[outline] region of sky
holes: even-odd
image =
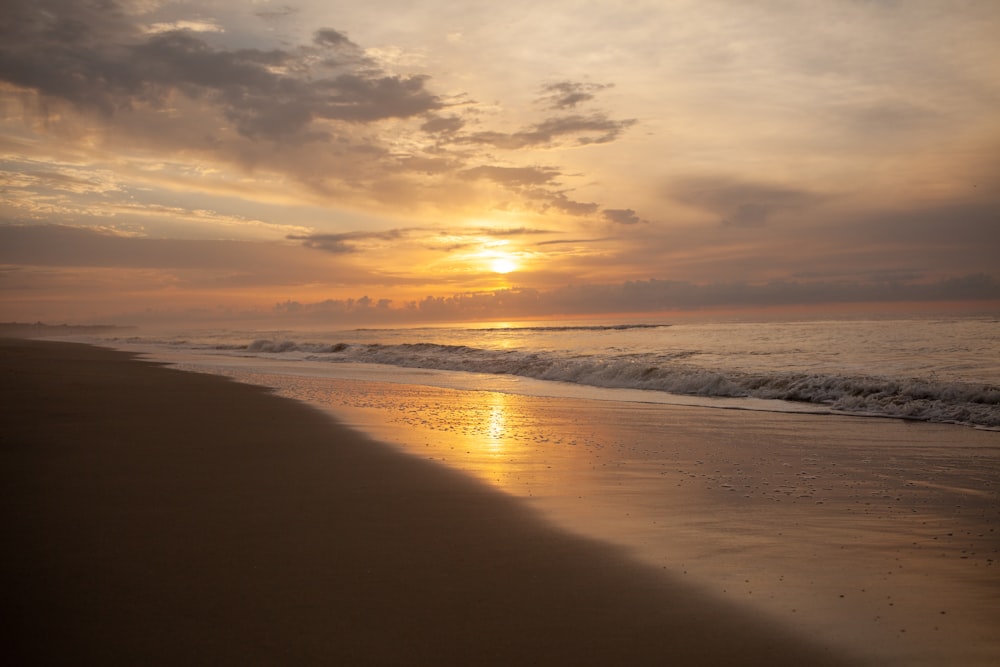
[[[834,308],[849,304],[964,304],[997,312],[1000,294],[1000,4],[993,0],[505,0],[375,0],[363,3],[334,0],[5,0],[0,25],[0,320],[62,322],[388,322],[517,318],[738,308]]]

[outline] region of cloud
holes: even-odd
[[[413,239],[425,241],[425,248],[436,250],[450,251],[472,245],[479,245],[482,241],[481,237],[509,238],[523,236],[541,235],[555,233],[550,230],[523,227],[511,228],[477,228],[446,231],[414,227],[377,231],[354,231],[331,234],[298,234],[285,236],[289,240],[301,241],[303,246],[335,254],[347,254],[372,249],[372,242],[399,242]],[[427,240],[436,241],[442,238],[448,239],[448,244],[443,246],[436,243],[426,244]]]
[[[602,113],[596,113],[588,116],[580,115],[559,116],[547,119],[518,132],[510,133],[491,131],[476,132],[456,138],[456,142],[489,145],[499,149],[514,150],[552,145],[563,137],[575,137],[575,144],[579,145],[600,144],[614,141],[626,130],[637,122],[635,119],[615,120]]]
[[[994,202],[910,206],[898,211],[860,217],[838,226],[840,234],[850,234],[857,248],[888,246],[903,246],[912,254],[922,250],[926,258],[950,259],[950,265],[970,267],[995,265],[1000,252],[1000,204]]]
[[[559,239],[543,241],[536,243],[535,246],[571,245],[597,243],[601,243],[615,240],[614,238],[608,237],[606,238],[582,239]]]
[[[755,182],[720,176],[716,177],[701,177],[685,179],[674,184],[669,190],[670,196],[677,201],[700,208],[718,215],[723,226],[744,227],[763,227],[774,214],[813,206],[829,198],[828,196],[797,188]]]
[[[18,98],[26,120],[41,141],[58,135],[63,146],[75,148],[74,160],[98,150],[139,161],[151,155],[179,171],[194,161],[228,171],[229,166],[274,190],[259,196],[305,196],[316,203],[375,208],[406,206],[407,211],[444,211],[467,205],[488,209],[519,208],[588,216],[600,211],[600,204],[573,200],[560,182],[561,168],[493,163],[484,146],[513,151],[603,144],[614,141],[637,122],[601,113],[563,113],[524,124],[517,132],[496,131],[484,123],[489,116],[463,92],[443,94],[432,89],[430,77],[416,70],[398,74],[377,62],[342,29],[318,26],[304,43],[275,42],[275,48],[244,48],[245,40],[208,30],[212,22],[164,20],[152,32],[119,2],[103,0],[99,13],[89,3],[66,0],[12,0],[6,21],[0,23],[0,103]],[[561,111],[575,109],[608,85],[560,81],[544,88],[546,104]],[[274,21],[295,11],[288,6],[260,14],[262,19]],[[215,179],[184,184],[196,190]]]
[[[595,92],[612,87],[614,84],[599,84],[564,81],[543,86],[543,94],[540,99],[549,109],[563,110],[576,108],[580,104],[594,100]]]
[[[103,170],[87,170],[51,164],[39,169],[16,171],[8,171],[0,172],[0,183],[6,188],[13,188],[25,191],[32,197],[38,197],[38,188],[53,191],[77,194],[100,194],[121,191],[122,187],[116,180],[113,173]],[[8,189],[4,194],[11,199],[7,203],[12,203],[23,196],[20,192],[15,193]],[[0,161],[0,167],[5,166],[4,161]]]
[[[824,275],[821,271],[795,279],[761,282],[716,280],[700,283],[678,280],[636,280],[620,283],[575,284],[553,289],[513,289],[462,293],[410,301],[389,300],[390,295],[371,293],[371,285],[391,285],[393,278],[380,271],[377,276],[350,259],[380,244],[393,244],[411,239],[424,240],[441,231],[413,228],[325,235],[299,235],[290,238],[326,252],[313,252],[299,245],[271,242],[172,240],[128,237],[85,229],[53,226],[0,226],[0,288],[6,295],[20,293],[35,301],[47,298],[48,290],[84,305],[101,300],[110,304],[151,304],[155,309],[178,306],[172,291],[188,289],[193,303],[222,303],[225,297],[205,296],[236,288],[232,299],[245,298],[247,286],[279,300],[288,289],[298,297],[273,313],[274,317],[304,317],[337,311],[362,321],[378,309],[378,318],[395,321],[424,320],[440,317],[467,319],[474,316],[507,317],[661,311],[707,308],[961,300],[1000,301],[1000,280],[986,273],[958,272],[937,276],[925,271],[871,271],[866,274]],[[353,284],[370,295],[360,299],[320,299],[311,304],[302,290],[320,281],[342,287]],[[543,229],[511,227],[463,230],[454,238],[535,236],[549,233]],[[608,239],[554,239],[539,241],[534,246],[598,244]],[[450,248],[439,246],[433,249],[446,253]]]
[[[213,46],[188,25],[166,26],[151,34],[128,22],[113,2],[100,12],[73,7],[76,3],[45,1],[14,2],[13,17],[0,34],[0,79],[108,116],[148,103],[168,110],[172,93],[212,103],[246,136],[287,139],[302,135],[312,121],[325,119],[359,123],[421,115],[442,108],[441,101],[425,88],[427,77],[388,75],[373,69],[356,46],[343,33],[325,27],[315,32],[314,45],[292,49],[227,49]]]
[[[518,167],[480,166],[461,171],[460,176],[466,179],[479,179],[488,180],[518,193],[528,200],[540,202],[543,210],[552,208],[574,216],[586,216],[595,213],[599,208],[599,204],[588,202],[578,202],[568,198],[564,192],[556,189],[556,178],[561,175],[558,169],[547,167]]]
[[[773,205],[754,202],[748,202],[736,206],[732,212],[731,216],[721,221],[724,226],[749,227],[763,226],[774,209]]]
[[[16,267],[48,267],[55,271],[84,268],[148,270],[174,276],[173,280],[194,281],[204,288],[228,284],[272,286],[311,283],[319,276],[335,279],[364,279],[368,273],[355,266],[337,266],[318,260],[321,256],[296,246],[272,242],[216,240],[165,239],[124,236],[107,231],[55,225],[0,225],[0,264]]]
[[[516,228],[481,228],[472,232],[486,236],[505,237],[553,234],[552,230],[521,227]]]
[[[314,36],[314,43],[321,46],[335,47],[355,47],[355,45],[349,40],[345,34],[331,28],[322,28],[317,30]]]
[[[447,296],[428,296],[422,299],[402,302],[371,298],[330,300],[314,303],[291,301],[275,304],[274,313],[280,317],[300,316],[307,317],[335,314],[360,321],[385,321],[466,320],[485,315],[491,317],[519,317],[563,315],[584,315],[695,310],[709,308],[802,306],[817,304],[839,304],[959,301],[995,301],[1000,299],[1000,280],[984,274],[966,274],[928,282],[917,277],[909,281],[777,281],[761,284],[730,282],[699,284],[682,281],[646,280],[611,284],[568,286],[555,289],[513,288],[482,292],[465,292]]]
[[[649,222],[638,217],[633,209],[606,209],[602,211],[603,217],[610,222],[621,225],[630,225]]]
[[[160,22],[152,24],[144,30],[148,33],[158,33],[185,30],[189,30],[193,32],[224,32],[224,28],[211,21],[196,21],[182,20],[171,22]]]
[[[541,198],[545,201],[546,205],[574,216],[587,216],[593,214],[599,209],[599,204],[592,202],[580,202],[570,199],[563,193],[550,193]]]
[[[299,11],[298,9],[285,4],[284,6],[271,10],[260,11],[255,13],[256,16],[268,22],[273,23],[293,15]]]
[[[366,123],[392,118],[412,117],[440,108],[441,104],[425,87],[426,76],[381,76],[354,71],[316,78],[295,75],[296,69],[304,65],[301,55],[283,50],[262,51],[254,49],[228,51],[216,50],[196,36],[183,32],[171,32],[153,38],[132,48],[137,58],[134,75],[141,76],[145,86],[160,86],[180,91],[191,97],[209,95],[243,135],[271,139],[289,139],[300,135],[315,120],[322,119]],[[336,31],[324,29],[317,32],[315,42],[323,47],[351,46],[350,41]]]
[[[275,304],[272,310],[275,314],[284,317],[317,317],[327,318],[331,316],[346,317],[362,321],[373,319],[390,319],[395,314],[390,311],[392,301],[388,299],[373,300],[366,295],[356,299],[352,298],[342,299],[328,299],[314,303],[302,303],[298,301],[288,300]]]
[[[453,134],[459,131],[464,127],[465,123],[462,119],[456,116],[439,116],[432,113],[427,114],[427,119],[420,127],[422,131],[432,134],[444,134],[448,135]]]
[[[552,183],[559,174],[558,169],[543,167],[513,167],[491,166],[480,166],[464,170],[460,174],[463,178],[472,179],[486,179],[498,183],[510,186],[521,186],[540,185]]]
[[[287,235],[286,239],[302,241],[305,247],[322,250],[329,253],[340,254],[357,252],[365,241],[375,240],[380,241],[396,241],[419,229],[413,228],[407,229],[397,229],[375,232],[359,231],[331,234]]]

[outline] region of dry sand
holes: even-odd
[[[221,378],[186,373],[135,360],[127,354],[79,345],[0,340],[2,434],[4,653],[7,664],[250,665],[258,664],[569,665],[813,665],[858,664],[700,592],[665,573],[629,559],[621,550],[558,531],[520,502],[436,464],[405,455],[336,424],[317,409]]]

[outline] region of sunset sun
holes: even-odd
[[[514,258],[507,256],[502,256],[491,259],[489,266],[492,271],[499,274],[506,274],[517,270],[518,265]]]

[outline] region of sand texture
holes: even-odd
[[[833,665],[851,662],[634,561],[617,549],[555,530],[522,504],[454,471],[405,455],[340,426],[319,411],[252,386],[140,362],[123,353],[77,345],[1,340],[3,501],[4,654],[16,664],[178,665],[351,664]]]

